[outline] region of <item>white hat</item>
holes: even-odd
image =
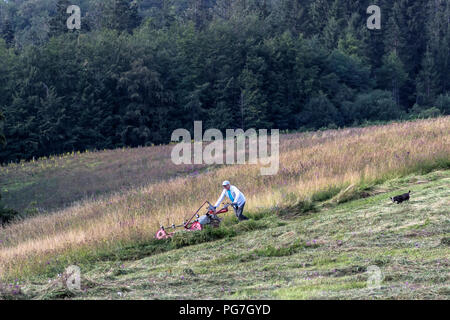
[[[225,181],[221,184],[224,186],[230,185],[230,182],[229,181]]]

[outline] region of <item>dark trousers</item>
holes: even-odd
[[[238,207],[237,205],[235,206],[233,206],[233,208],[235,212],[235,214],[239,221],[248,220],[250,219],[244,215],[243,216],[243,211],[245,206],[245,202],[242,206]]]

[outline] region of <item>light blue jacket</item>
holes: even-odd
[[[234,200],[233,204],[237,204],[240,208],[246,201],[246,199],[242,192],[236,187],[232,185],[231,184],[230,189],[231,194],[234,199]],[[215,205],[216,208],[220,205],[226,194],[228,197],[229,198],[227,190],[224,188],[221,195],[220,196]],[[230,201],[232,201],[231,198]]]

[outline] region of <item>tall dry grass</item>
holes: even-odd
[[[52,156],[34,161],[11,164],[5,167],[0,167],[0,191],[2,195],[2,202],[7,206],[21,212],[27,209],[37,208],[41,211],[49,211],[63,208],[78,200],[120,190],[125,190],[138,186],[165,180],[175,176],[193,173],[206,165],[176,165],[167,161],[171,154],[172,146],[165,145],[148,148],[121,149],[79,153],[75,152],[58,156]]]
[[[255,210],[288,204],[293,201],[307,199],[316,192],[333,186],[342,187],[367,181],[373,181],[406,174],[422,168],[448,164],[450,159],[450,117],[370,127],[286,135],[280,140],[280,170],[276,176],[260,176],[259,165],[244,165],[226,166],[194,176],[180,177],[136,188],[124,194],[118,193],[79,203],[66,209],[47,215],[34,217],[9,226],[0,230],[0,276],[22,276],[40,272],[59,257],[77,253],[75,260],[85,255],[95,255],[96,251],[126,243],[151,239],[160,224],[178,223],[191,214],[205,199],[215,201],[221,190],[221,181],[227,179],[240,188],[247,196],[247,210]]]

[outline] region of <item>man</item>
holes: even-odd
[[[229,181],[224,181],[222,185],[223,185],[224,189],[222,193],[213,208],[217,208],[221,203],[226,195],[227,195],[231,202],[235,212],[236,216],[239,221],[248,220],[249,218],[243,215],[243,212],[246,201],[246,199],[242,192],[235,186],[231,185]]]

